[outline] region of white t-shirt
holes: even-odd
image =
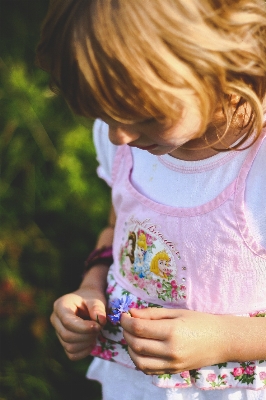
[[[209,158],[197,161],[185,161],[174,158],[168,155],[158,157],[137,148],[132,148],[133,164],[134,165],[131,177],[132,183],[139,192],[154,201],[166,205],[181,207],[195,207],[206,203],[213,199],[229,185],[237,176],[244,160],[250,150],[223,152]],[[247,180],[246,201],[247,220],[253,228],[253,235],[263,247],[266,247],[266,151],[266,140],[265,140],[255,160]],[[111,179],[112,167],[117,147],[108,140],[108,125],[97,119],[93,131],[98,163],[98,175],[111,186]]]
[[[161,204],[179,207],[195,207],[208,202],[213,199],[235,179],[249,150],[220,153],[207,159],[198,161],[185,161],[173,158],[169,155],[155,156],[145,151],[132,147],[133,166],[131,181],[137,190],[147,197]],[[194,387],[183,389],[165,389],[154,386],[151,382],[151,377],[142,373],[96,357],[92,363],[87,374],[88,378],[97,380],[102,383],[103,400],[254,400],[266,400],[266,390],[258,391],[239,389],[232,389],[203,391]],[[246,196],[246,213],[248,222],[252,227],[254,238],[266,248],[266,140],[261,147],[247,179]],[[117,148],[108,140],[108,125],[99,120],[94,124],[94,139],[99,163],[98,174],[111,186],[111,176],[113,163]]]

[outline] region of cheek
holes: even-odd
[[[182,127],[187,132],[187,134],[192,136],[192,138],[197,138],[201,136],[202,134],[201,130],[202,128],[202,122],[201,118],[200,113],[199,111],[195,111],[190,113],[188,111],[184,116]]]
[[[117,142],[116,129],[109,126],[108,136],[110,141],[112,141],[110,142],[116,145],[120,144]]]
[[[194,104],[189,107],[184,109],[181,117],[176,125],[177,130],[179,130],[180,134],[180,135],[193,136],[199,135],[201,130],[202,122],[201,114],[199,108],[195,105]]]

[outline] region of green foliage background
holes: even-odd
[[[1,158],[0,195],[0,338],[0,400],[75,400],[97,400],[101,398],[99,385],[84,378],[89,359],[74,363],[68,360],[50,324],[49,320],[54,300],[63,294],[75,290],[79,284],[85,258],[94,246],[97,235],[106,222],[109,200],[109,192],[105,184],[98,179],[95,172],[97,165],[91,134],[91,121],[82,122],[74,117],[62,99],[52,94],[49,88],[48,76],[34,65],[35,49],[39,36],[40,25],[48,6],[48,0],[0,0],[0,146]]]

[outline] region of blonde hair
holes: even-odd
[[[78,114],[88,117],[112,118],[125,123],[148,118],[163,118],[178,119],[184,107],[183,100],[192,95],[196,97],[202,120],[202,133],[207,129],[218,103],[222,105],[224,118],[228,128],[237,112],[243,104],[247,104],[251,110],[246,126],[250,127],[242,143],[256,127],[258,137],[263,125],[263,109],[262,104],[266,91],[266,6],[264,0],[81,0],[52,0],[48,13],[43,25],[41,39],[37,49],[37,64],[51,74],[53,86],[58,86],[72,109]],[[232,107],[232,95],[238,95],[238,103]]]
[[[137,243],[138,247],[139,247],[145,251],[147,251],[147,246],[146,237],[144,233],[141,233],[139,236],[138,241],[137,239]]]
[[[156,274],[156,275],[160,275],[161,273],[161,272],[158,265],[159,260],[164,260],[168,262],[170,261],[170,257],[169,256],[166,252],[167,251],[160,251],[162,252],[158,252],[153,258],[150,265],[150,271]]]

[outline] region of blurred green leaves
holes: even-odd
[[[84,260],[95,244],[97,235],[106,222],[110,198],[109,191],[104,182],[99,181],[96,175],[97,164],[91,134],[92,121],[82,121],[74,117],[63,100],[52,93],[49,88],[48,76],[34,66],[34,53],[39,34],[40,24],[48,4],[47,0],[0,0],[0,111],[0,307],[0,358],[0,400],[11,400],[82,399],[99,400],[99,385],[84,380],[88,360],[74,364],[67,360],[49,321],[54,300],[61,295],[75,289],[80,282]]]

